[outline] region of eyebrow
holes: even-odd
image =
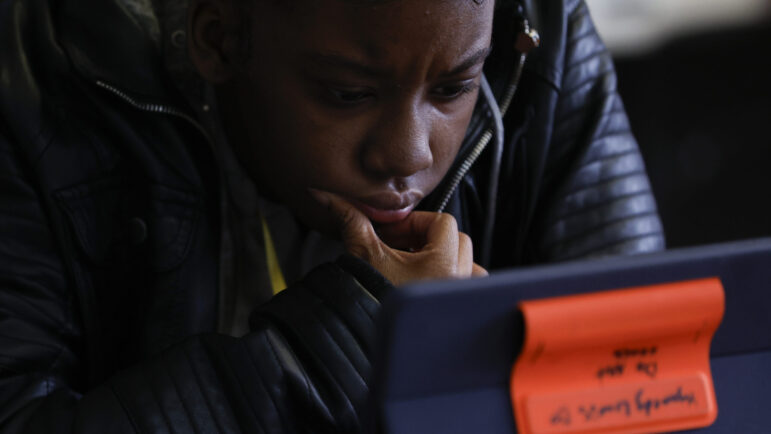
[[[443,77],[446,77],[455,75],[460,73],[476,65],[485,61],[490,54],[492,50],[492,46],[488,46],[488,47],[478,50],[469,56],[465,58],[462,62],[449,71],[448,71],[440,75]]]
[[[386,71],[381,68],[365,64],[348,58],[336,52],[327,52],[325,53],[312,53],[308,55],[311,61],[321,66],[347,69],[362,75],[374,77],[380,77],[386,75]],[[455,75],[468,69],[482,62],[488,57],[492,50],[492,46],[489,46],[476,51],[462,60],[459,64],[448,71],[441,74],[441,78]]]

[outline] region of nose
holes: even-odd
[[[376,126],[372,129],[364,146],[362,158],[364,168],[368,175],[377,179],[401,179],[409,177],[432,166],[433,162],[433,157],[430,145],[431,129],[431,121],[429,113],[422,113],[420,105],[416,103],[398,105],[391,110],[387,110],[382,113]]]

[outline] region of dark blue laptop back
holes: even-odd
[[[516,308],[518,301],[717,276],[721,278],[725,291],[725,315],[711,346],[711,365],[718,405],[718,419],[713,425],[698,432],[742,433],[771,431],[771,238],[670,251],[652,255],[560,264],[498,273],[484,279],[428,283],[405,287],[390,295],[383,304],[380,352],[375,361],[374,403],[380,426],[390,433],[511,433],[516,431],[509,396],[510,370],[522,343],[522,322]]]

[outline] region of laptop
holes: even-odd
[[[523,317],[516,307],[524,301],[715,277],[721,278],[725,296],[725,309],[722,321],[712,340],[709,357],[718,411],[717,419],[708,427],[695,430],[703,433],[771,432],[771,239],[758,239],[674,250],[639,256],[574,262],[498,272],[481,279],[430,282],[406,286],[390,294],[383,302],[378,351],[374,359],[373,403],[379,429],[389,433],[515,433],[516,425],[509,390],[512,367],[522,347],[524,332]]]

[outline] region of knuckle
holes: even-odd
[[[357,219],[356,213],[350,208],[342,209],[339,214],[341,223],[343,227],[348,228],[354,225]]]
[[[365,244],[357,240],[358,241],[352,241],[348,243],[346,247],[349,252],[353,255],[362,259],[370,263],[371,257],[369,250]]]
[[[468,245],[469,247],[473,246],[473,242],[470,236],[467,234],[463,232],[459,232],[459,238],[460,242],[464,245]]]
[[[454,232],[458,232],[458,227],[456,219],[450,214],[443,213],[444,219],[444,223],[448,228]]]
[[[433,223],[442,228],[442,232],[449,233],[453,233],[458,231],[457,221],[451,214],[445,213],[438,213]]]
[[[488,276],[489,274],[487,270],[481,266],[475,263],[473,265],[473,275],[481,277]]]
[[[364,234],[358,234],[348,239],[345,244],[348,252],[374,265],[385,262],[386,252],[384,252],[382,245],[366,233]]]
[[[438,222],[440,222],[444,224],[457,224],[455,219],[452,215],[448,213],[442,212],[443,213],[438,213],[436,218]]]

